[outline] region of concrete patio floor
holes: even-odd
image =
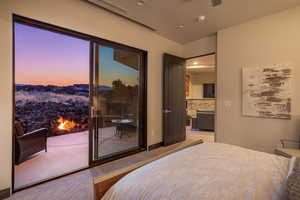
[[[76,133],[71,134],[53,137],[49,137],[47,141],[48,152],[43,151],[38,153],[34,155],[29,159],[19,165],[15,165],[15,177],[14,186],[16,189],[42,181],[51,178],[83,168],[88,166],[88,131],[84,132]]]
[[[42,151],[34,155],[29,159],[19,165],[15,165],[15,176],[14,185],[15,189],[21,188],[30,185],[71,172],[87,167],[88,167],[89,146],[88,131],[58,136],[48,138],[47,142],[48,150],[47,152]],[[121,138],[115,135],[115,127],[111,127],[109,128],[103,128],[99,130],[99,156],[103,156],[114,153],[134,147],[138,146],[138,138],[136,133],[132,133],[126,134]]]

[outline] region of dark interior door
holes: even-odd
[[[163,95],[163,141],[164,145],[168,145],[183,141],[185,140],[186,136],[185,119],[186,121],[185,96],[185,59],[175,56],[167,54],[164,54],[163,79],[164,88]]]

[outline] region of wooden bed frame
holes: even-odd
[[[182,144],[177,147],[174,149],[168,151],[161,154],[145,160],[143,161],[138,162],[129,166],[112,172],[105,175],[101,177],[97,178],[94,179],[94,199],[96,200],[100,200],[109,189],[112,186],[123,177],[134,170],[143,166],[149,163],[159,159],[173,153],[181,150],[188,147],[203,143],[203,139],[199,139],[188,144]]]

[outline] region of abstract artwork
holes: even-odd
[[[243,68],[243,115],[247,116],[267,118],[284,119],[291,119],[291,74],[292,70],[289,66],[281,65],[274,65],[276,66],[264,67],[259,67]]]

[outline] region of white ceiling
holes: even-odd
[[[275,12],[300,5],[300,0],[223,0],[222,4],[216,7],[212,7],[211,0],[144,0],[144,6],[137,6],[137,0],[94,0],[92,1],[107,2],[117,6],[120,10],[115,9],[114,11],[129,18],[137,21],[151,27],[157,31],[157,33],[169,39],[183,44],[192,41],[197,40],[203,37],[214,34],[221,29],[244,22],[251,19],[274,13]],[[196,18],[201,15],[206,15],[206,20],[198,24]],[[178,28],[179,25],[185,25],[182,29]],[[123,8],[123,12],[119,11]]]

